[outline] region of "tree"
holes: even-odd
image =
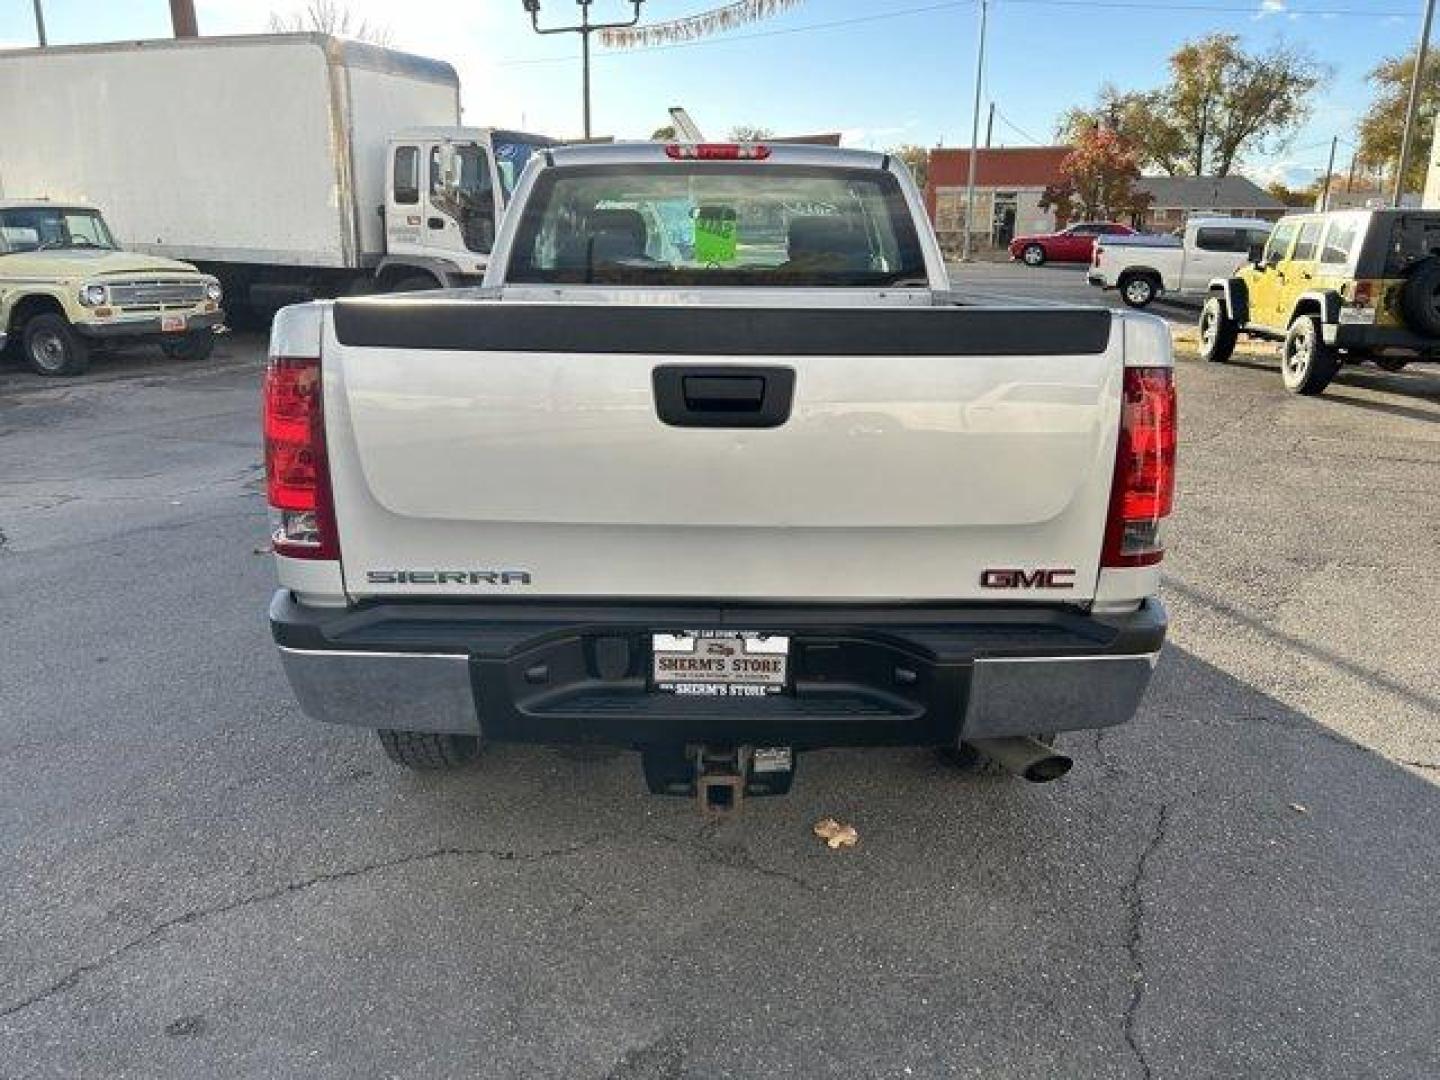
[[[273,33],[298,32],[314,32],[366,42],[382,46],[390,44],[391,34],[388,28],[354,16],[353,12],[336,0],[311,0],[303,9],[284,14],[272,12],[269,19],[269,30]]]
[[[1229,175],[1247,153],[1272,152],[1285,146],[1308,113],[1310,97],[1327,71],[1302,52],[1280,44],[1260,53],[1246,53],[1236,34],[1212,34],[1183,44],[1170,58],[1171,83],[1154,91],[1122,92],[1109,83],[1102,87],[1094,107],[1069,110],[1059,124],[1061,136],[1071,141],[1084,132],[1101,126],[1115,130],[1133,146],[1142,165],[1159,168],[1172,175]]]
[[[1211,34],[1181,46],[1171,58],[1172,83],[1167,94],[1168,114],[1182,134],[1183,160],[1191,175],[1227,176],[1246,151],[1273,151],[1284,147],[1309,111],[1309,97],[1322,81],[1326,70],[1299,51],[1279,43],[1264,53],[1246,54],[1236,34]]]
[[[917,186],[923,190],[926,185],[928,174],[929,151],[923,147],[911,144],[905,144],[890,150],[890,154],[904,163],[914,179]]]
[[[1370,81],[1377,87],[1377,96],[1360,122],[1360,147],[1358,157],[1363,164],[1386,172],[1392,176],[1397,169],[1409,92],[1415,68],[1415,54],[1413,50],[1409,55],[1385,59],[1369,74]],[[1416,126],[1411,145],[1411,157],[1404,179],[1405,190],[1412,191],[1423,189],[1428,162],[1428,149],[1434,136],[1437,112],[1440,108],[1440,56],[1431,51],[1427,57],[1417,109]]]
[[[1063,143],[1074,144],[1085,134],[1103,127],[1116,131],[1137,153],[1142,168],[1153,167],[1175,176],[1181,169],[1183,154],[1183,136],[1168,115],[1163,91],[1122,92],[1111,83],[1102,84],[1094,107],[1075,107],[1063,114],[1057,132]]]
[[[675,125],[665,125],[654,130],[650,137],[652,141],[672,142],[678,138],[678,133]]]
[[[1306,188],[1293,188],[1278,180],[1267,184],[1265,191],[1288,207],[1303,208],[1313,207],[1316,200],[1316,193],[1313,185]]]
[[[734,126],[729,130],[728,139],[733,142],[757,142],[773,137],[773,130],[761,126],[740,124]]]
[[[1061,164],[1061,180],[1045,189],[1039,202],[1041,209],[1054,209],[1060,219],[1115,220],[1143,215],[1152,200],[1150,194],[1137,191],[1135,185],[1140,180],[1139,153],[1114,131],[1107,128],[1096,128],[1079,135],[1074,148]]]

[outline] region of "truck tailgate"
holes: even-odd
[[[1084,600],[1094,592],[1114,461],[1124,360],[1119,323],[1102,310],[925,307],[765,308],[550,304],[429,300],[340,301],[327,321],[322,346],[327,439],[346,591],[354,597],[406,595],[854,600]],[[665,419],[657,368],[679,369],[685,416]],[[789,382],[789,405],[771,426],[756,426],[749,394],[780,394]],[[1026,570],[1026,588],[997,595],[995,569]],[[1027,584],[1035,569],[1068,570],[1037,586]]]

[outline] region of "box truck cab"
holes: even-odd
[[[379,210],[384,221],[385,254],[377,273],[378,292],[412,291],[458,284],[484,274],[495,239],[500,217],[523,168],[533,154],[555,143],[540,136],[488,128],[420,127],[399,132],[389,143],[386,198]]]
[[[263,316],[291,302],[377,291],[460,285],[480,280],[511,185],[543,137],[462,126],[458,78],[451,64],[319,33],[289,33],[125,42],[0,51],[0,195],[43,195],[60,202],[103,206],[116,234],[129,250],[190,263],[221,280],[230,318],[250,312]],[[115,117],[163,117],[165,122],[143,139]]]

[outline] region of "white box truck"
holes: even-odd
[[[221,279],[230,311],[243,303],[264,311],[294,300],[370,291],[399,291],[459,284],[483,276],[503,205],[530,154],[551,142],[533,135],[459,126],[459,85],[455,70],[444,62],[318,34],[297,33],[128,42],[0,52],[0,197],[76,200],[101,207],[126,248],[191,262]]]

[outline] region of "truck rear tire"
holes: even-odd
[[[1128,306],[1138,309],[1146,308],[1159,294],[1159,282],[1152,274],[1140,273],[1123,274],[1117,284],[1122,299]]]
[[[1281,372],[1286,389],[1301,395],[1312,396],[1321,394],[1332,380],[1340,365],[1339,356],[1335,349],[1324,342],[1320,318],[1313,315],[1300,315],[1292,322],[1283,344],[1281,358]]]
[[[1206,300],[1201,313],[1198,326],[1200,356],[1208,362],[1221,363],[1228,361],[1233,354],[1238,338],[1238,325],[1226,312],[1223,300],[1218,296],[1210,296]]]
[[[453,770],[469,765],[479,756],[480,740],[474,736],[386,729],[381,729],[377,733],[385,753],[393,762],[414,770],[425,771]]]
[[[215,335],[210,329],[186,334],[182,337],[175,340],[161,342],[161,347],[166,356],[172,359],[190,362],[201,362],[209,358],[215,346]]]
[[[38,374],[48,376],[77,376],[89,369],[90,349],[84,338],[78,334],[63,316],[52,313],[43,313],[34,316],[25,323],[23,334],[23,354],[29,366]]]

